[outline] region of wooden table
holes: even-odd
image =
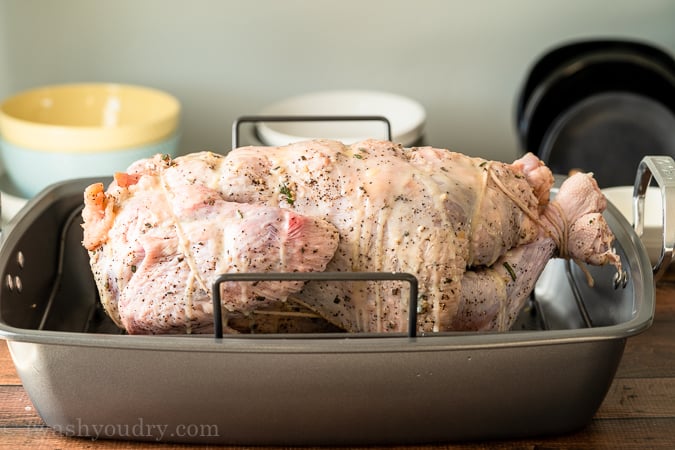
[[[622,361],[610,390],[591,424],[585,429],[574,434],[548,438],[536,438],[511,441],[463,443],[431,446],[404,447],[408,449],[452,449],[563,448],[633,448],[638,449],[675,448],[675,281],[669,277],[657,286],[656,311],[654,324],[645,332],[629,339]],[[149,448],[154,449],[197,448],[192,446],[158,443],[122,442],[65,437],[45,426],[21,385],[5,343],[0,343],[0,448],[14,449],[21,448],[66,448],[70,449],[99,448]]]

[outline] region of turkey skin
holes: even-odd
[[[418,328],[422,332],[461,330],[508,330],[550,257],[560,256],[591,264],[613,264],[620,270],[620,262],[612,247],[613,236],[602,216],[606,201],[589,173],[569,177],[551,202],[552,173],[531,153],[511,164],[486,160],[432,147],[406,148],[388,141],[368,140],[351,145],[329,140],[315,140],[279,147],[241,147],[224,156],[205,151],[170,159],[161,155],[132,164],[125,173],[117,174],[107,189],[100,183],[89,186],[84,195],[84,241],[104,308],[115,322],[130,333],[195,333],[213,330],[211,283],[222,272],[408,272],[419,279]],[[225,283],[220,287],[225,331],[279,331],[281,317],[288,330],[304,329],[308,323],[351,332],[403,331],[407,328],[408,292],[404,282],[305,282]]]

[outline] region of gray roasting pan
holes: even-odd
[[[7,340],[16,369],[32,402],[47,425],[64,434],[106,438],[242,445],[350,445],[428,443],[462,440],[510,438],[567,433],[588,425],[610,387],[627,339],[651,326],[654,309],[654,279],[648,256],[635,231],[611,204],[605,216],[617,238],[616,246],[626,268],[625,285],[615,288],[613,269],[590,267],[596,287],[588,287],[581,269],[562,260],[551,260],[513,330],[502,333],[445,333],[426,335],[321,334],[208,336],[131,336],[121,334],[101,311],[86,252],[81,245],[80,210],[84,187],[95,180],[79,179],[50,186],[30,202],[5,229],[0,254],[0,335]]]

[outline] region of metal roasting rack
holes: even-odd
[[[303,281],[310,282],[334,281],[345,282],[353,281],[364,282],[403,281],[409,284],[409,302],[407,336],[411,338],[418,337],[417,323],[418,305],[418,280],[414,275],[403,272],[281,272],[247,273],[226,273],[218,275],[212,286],[212,298],[214,314],[214,336],[218,341],[224,338],[221,304],[221,284],[227,282]],[[70,273],[69,268],[77,263],[76,259],[85,260],[88,256],[83,248],[74,254],[71,243],[81,240],[81,217],[82,205],[71,210],[66,219],[59,240],[56,277],[38,325],[37,330],[50,329],[49,319],[53,309],[61,301],[60,297],[65,289],[63,277]],[[519,318],[512,328],[523,330],[550,330],[558,327],[546,314],[534,290],[522,309]],[[588,328],[594,327],[592,316],[586,304],[586,297],[582,291],[581,284],[586,282],[585,278],[574,270],[574,264],[565,259],[563,269],[579,315],[581,326]],[[68,330],[94,333],[121,334],[126,333],[116,328],[101,307],[98,293],[95,294],[86,313],[85,327],[80,330]],[[357,333],[365,337],[370,337],[388,335],[400,337],[401,333]],[[624,273],[623,283],[618,287],[625,288],[628,283],[628,275]],[[11,282],[17,285],[22,281],[17,277],[18,281]],[[71,283],[66,280],[65,284]]]
[[[418,281],[416,277],[408,273],[360,272],[323,272],[301,273],[297,272],[281,273],[235,273],[221,274],[213,284],[212,295],[213,302],[215,339],[223,339],[220,285],[224,282],[232,281],[249,282],[272,281],[390,281],[404,281],[409,283],[409,304],[408,327],[408,337],[414,338],[417,334],[417,315]]]

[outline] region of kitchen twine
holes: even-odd
[[[535,215],[531,210],[500,181],[492,167],[493,161],[489,161],[487,165],[487,169],[489,177],[502,192],[531,219],[553,239],[558,247],[559,257],[565,259],[570,259],[576,263],[585,275],[588,285],[592,287],[594,283],[592,276],[584,264],[576,258],[571,257],[568,250],[569,242],[569,224],[565,213],[559,203],[553,199],[549,204],[558,211],[560,220],[562,221],[562,227],[559,226],[555,216],[549,208],[544,209],[544,215],[548,220],[555,231],[554,234],[550,229],[544,225],[539,216]]]

